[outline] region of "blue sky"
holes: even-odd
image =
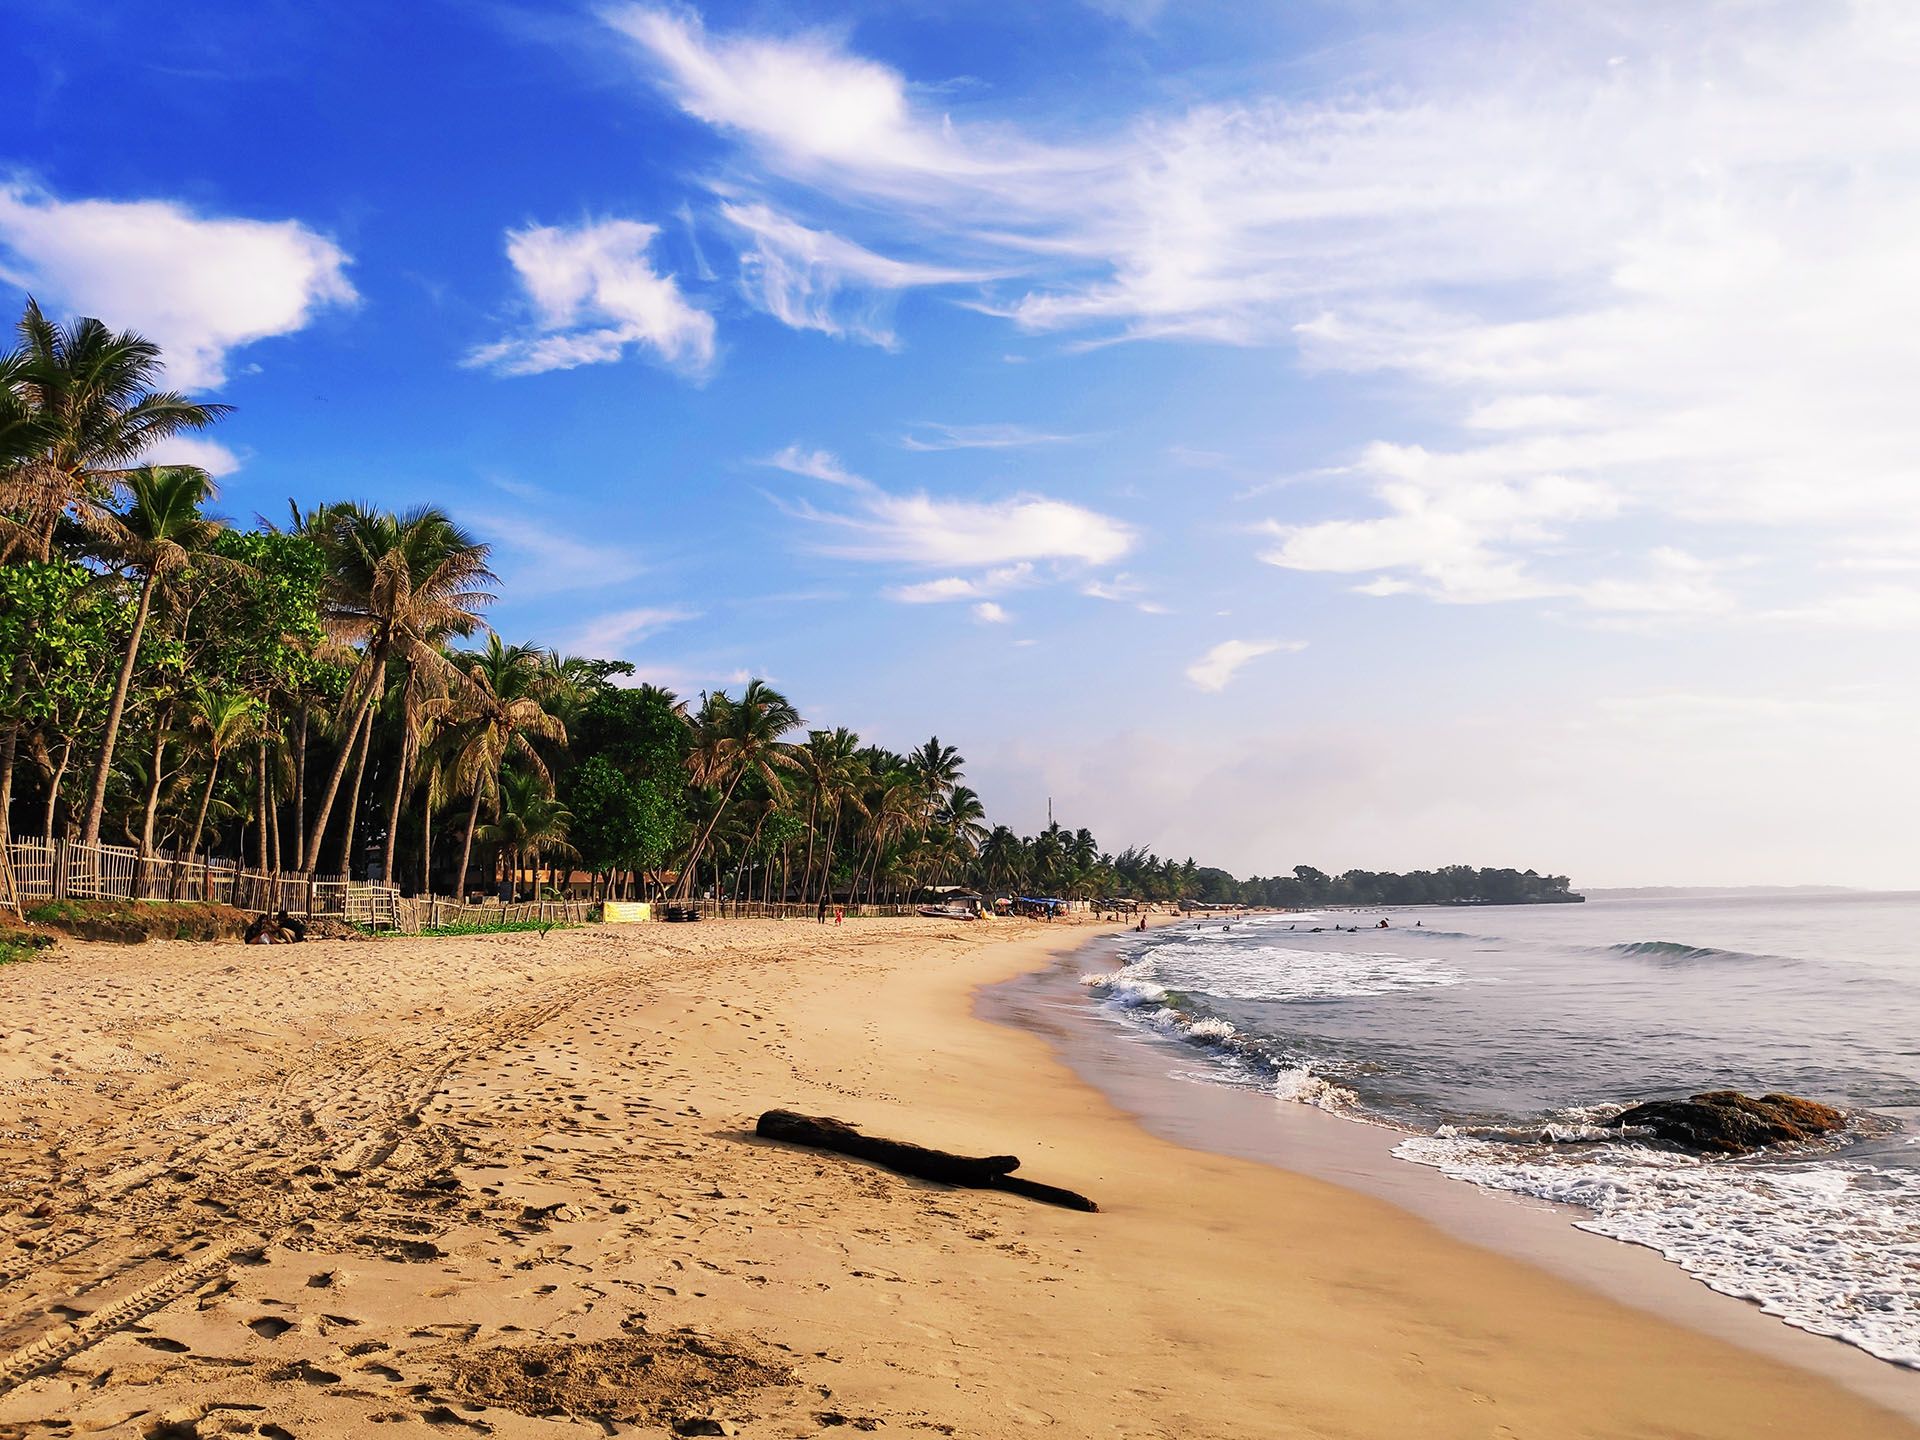
[[[960,744],[995,817],[1032,829],[1045,815],[1240,871],[1507,862],[1569,872],[1584,883],[1914,882],[1914,631],[1920,630],[1919,287],[1910,247],[1920,216],[1920,19],[1897,3],[1434,7],[1375,0],[1271,7],[1121,0],[1025,5],[284,4],[84,5],[56,0],[10,16],[2,46],[23,84],[0,142],[0,292],[142,329],[167,345],[178,384],[238,408],[190,457],[219,472],[224,510],[241,517],[334,496],[446,505],[496,544],[507,637],[625,658],[684,692],[769,674],[815,723],[845,723],[902,748],[933,731]]]

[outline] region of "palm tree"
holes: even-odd
[[[996,825],[988,835],[980,848],[979,859],[987,886],[1012,885],[1017,876],[1021,855],[1021,844],[1018,836],[1006,825]]]
[[[869,830],[871,846],[868,868],[868,886],[869,900],[875,897],[883,857],[887,846],[904,838],[919,818],[923,793],[918,778],[898,772],[890,780],[871,810]]]
[[[360,660],[349,678],[340,709],[340,744],[305,846],[305,874],[310,877],[319,864],[321,842],[344,775],[385,684],[390,661],[409,667],[445,663],[434,643],[445,636],[470,634],[482,624],[477,612],[495,598],[484,587],[496,579],[487,567],[489,550],[435,507],[421,507],[397,516],[350,504],[331,511],[326,543],[331,563],[328,622],[337,639],[361,645]],[[342,852],[342,872],[346,871],[356,816],[348,814]]]
[[[54,418],[39,408],[26,387],[31,355],[22,348],[0,354],[0,561],[6,560],[14,550],[33,547],[38,542],[38,526],[19,517],[36,515],[45,507],[47,468],[39,465],[58,434]]]
[[[955,747],[943,745],[935,735],[908,756],[908,767],[921,781],[926,790],[936,796],[944,795],[962,778],[964,761]]]
[[[194,694],[189,724],[204,737],[208,758],[208,768],[186,852],[189,862],[198,853],[207,815],[223,760],[234,746],[252,740],[259,732],[261,706],[258,700],[240,691],[216,691],[200,688]]]
[[[976,792],[964,785],[956,785],[950,791],[936,814],[936,823],[951,847],[956,848],[965,856],[975,855],[988,834],[984,807]]]
[[[792,702],[761,680],[751,679],[737,701],[718,691],[710,697],[697,723],[698,737],[688,764],[697,783],[721,790],[714,813],[690,851],[680,883],[681,896],[690,895],[698,863],[736,790],[748,773],[759,777],[776,800],[786,798],[779,772],[795,768],[798,762],[780,738],[803,723]]]
[[[573,856],[576,852],[566,839],[574,816],[555,799],[541,776],[533,772],[509,768],[499,777],[497,819],[481,831],[482,840],[502,846],[507,863],[506,873],[515,883],[524,857],[535,869],[540,855]]]
[[[22,433],[19,415],[13,417],[14,444],[32,443],[33,459],[12,468],[0,493],[0,510],[15,516],[0,547],[22,542],[34,559],[49,561],[60,516],[73,512],[81,519],[104,512],[141,457],[162,441],[184,431],[203,429],[231,410],[229,406],[193,403],[178,393],[154,389],[163,372],[159,346],[132,331],[112,332],[98,319],[80,318],[64,328],[49,321],[30,297],[18,325],[21,347],[6,368],[14,410],[24,406],[35,418]]]
[[[534,740],[565,744],[566,726],[543,706],[547,686],[540,651],[533,646],[504,644],[496,634],[489,634],[487,649],[459,658],[465,679],[454,702],[457,714],[464,714],[462,738],[456,741],[451,767],[456,791],[471,795],[455,895],[464,896],[479,812],[483,798],[498,801],[501,769],[510,755],[550,789],[551,778]]]
[[[803,895],[809,892],[816,835],[821,812],[831,813],[832,819],[823,854],[821,897],[830,883],[833,856],[844,811],[849,808],[864,816],[865,808],[859,795],[864,775],[858,758],[859,737],[844,726],[831,731],[811,730],[807,744],[795,751],[796,762],[810,788],[807,828],[807,850],[802,872]]]
[[[131,633],[109,705],[103,739],[92,776],[81,840],[82,847],[98,846],[108,779],[131,678],[157,586],[196,558],[211,560],[205,553],[224,525],[201,512],[201,505],[214,493],[211,479],[202,469],[186,466],[144,466],[127,473],[123,482],[130,501],[124,514],[101,511],[89,515],[89,526],[104,537],[110,549],[142,576]]]

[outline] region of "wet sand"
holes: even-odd
[[[590,1435],[698,1432],[783,1437],[864,1430],[979,1436],[1895,1436],[1920,1430],[1825,1378],[1648,1314],[1517,1259],[1485,1251],[1373,1196],[1157,1137],[1061,1065],[1044,1038],[973,1017],[975,990],[1035,968],[1088,932],[1074,927],[921,921],[630,927],[456,940],[341,942],[282,948],[76,946],[0,973],[0,1435]],[[1027,1175],[1092,1194],[1103,1213],[1085,1216],[993,1192],[954,1191],[750,1137],[753,1116],[774,1104],[844,1117],[875,1131],[969,1152],[1017,1152]]]

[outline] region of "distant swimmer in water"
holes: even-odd
[[[1423,928],[1423,921],[1417,919],[1415,923],[1416,928]]]
[[[1323,933],[1323,927],[1313,927],[1309,933]]]
[[[1378,923],[1377,928],[1390,928],[1388,919],[1382,918]]]

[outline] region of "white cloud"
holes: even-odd
[[[1071,503],[1034,495],[1017,495],[1000,501],[979,501],[874,492],[858,512],[812,512],[812,517],[838,530],[845,538],[833,547],[838,554],[934,567],[986,567],[1036,559],[1105,565],[1131,551],[1136,538],[1131,528],[1105,515]]]
[[[655,272],[647,254],[659,227],[635,221],[609,219],[567,228],[538,225],[507,233],[507,251],[534,316],[528,331],[474,348],[463,363],[509,375],[525,375],[621,360],[633,346],[645,346],[666,362],[695,374],[711,366],[716,348],[713,316],[686,301],[674,277]]]
[[[869,481],[848,471],[836,456],[824,450],[809,450],[797,444],[791,444],[759,463],[808,478],[853,489],[870,490],[875,489]]]
[[[183,389],[216,388],[226,380],[230,352],[255,341],[301,331],[323,307],[353,305],[358,298],[345,273],[349,258],[334,242],[292,219],[274,222],[202,215],[170,201],[67,200],[17,180],[0,183],[0,280],[35,293],[45,307],[96,316],[112,328],[137,330],[162,346],[170,383]]]
[[[183,433],[170,437],[156,445],[142,457],[143,464],[195,466],[218,478],[237,472],[243,465],[243,458],[229,447],[200,434]]]
[[[975,304],[1035,332],[1064,332],[1083,342],[1168,337],[1290,347],[1317,370],[1391,375],[1411,391],[1394,430],[1353,436],[1339,483],[1361,491],[1315,525],[1292,520],[1271,553],[1280,562],[1451,601],[1586,596],[1595,609],[1627,597],[1603,554],[1677,543],[1709,557],[1752,526],[1782,537],[1777,575],[1805,590],[1808,568],[1911,516],[1920,426],[1906,377],[1920,372],[1920,272],[1911,264],[1911,237],[1920,227],[1920,113],[1909,93],[1920,62],[1920,15],[1895,3],[1698,5],[1626,4],[1493,14],[1479,8],[1411,27],[1373,26],[1364,51],[1331,45],[1290,93],[1143,112],[1067,145],[1018,129],[989,93],[934,104],[903,75],[822,34],[708,33],[697,20],[632,6],[611,13],[682,108],[741,142],[729,179],[780,176],[806,229],[819,208],[849,245],[875,235],[954,270],[1001,272]],[[1382,472],[1372,461],[1420,439],[1431,479]],[[1749,614],[1757,602],[1736,592],[1694,610]]]
[[[989,624],[1000,624],[1009,623],[1014,617],[996,602],[986,601],[971,606],[971,612],[979,622]]]
[[[808,228],[759,204],[728,204],[719,207],[723,217],[751,237],[753,246],[741,256],[740,286],[749,299],[788,326],[859,339],[891,349],[897,344],[889,319],[898,292],[911,288],[973,282],[987,278],[987,273],[905,262],[885,257],[829,232]]]
[[[636,607],[607,612],[588,618],[569,638],[563,648],[569,652],[604,658],[620,658],[628,648],[668,627],[697,618],[697,612],[671,607]]]
[[[1016,424],[949,425],[936,422],[920,422],[912,432],[902,435],[900,445],[909,451],[930,452],[973,449],[1011,449],[1069,443],[1085,438],[1077,435],[1047,432]]]
[[[1388,513],[1375,518],[1265,527],[1280,542],[1260,555],[1268,564],[1296,570],[1342,573],[1402,571],[1423,577],[1433,597],[1463,603],[1558,594],[1562,588],[1532,576],[1509,551],[1553,541],[1564,523],[1611,513],[1616,503],[1597,483],[1555,475],[1525,478],[1487,477],[1420,448],[1377,444],[1368,448],[1354,472],[1368,477]]]
[[[1305,642],[1227,640],[1217,644],[1186,669],[1187,678],[1197,687],[1207,692],[1219,692],[1227,686],[1242,667],[1253,660],[1280,651],[1297,651],[1305,648]]]
[[[904,198],[930,183],[1000,193],[1041,183],[1040,173],[1085,162],[1034,143],[1006,127],[983,128],[963,137],[947,118],[917,113],[899,72],[846,51],[837,39],[819,32],[781,37],[709,33],[697,15],[666,12],[640,4],[603,10],[606,22],[634,43],[685,112],[743,138],[779,171]]]
[[[1132,528],[1110,517],[1072,503],[1025,493],[994,502],[935,497],[925,493],[895,495],[852,473],[831,453],[792,445],[763,463],[853,491],[859,497],[853,510],[825,511],[801,503],[796,512],[844,537],[828,548],[842,556],[934,568],[986,569],[1039,561],[1098,565],[1112,562],[1130,551],[1138,540]]]
[[[1093,580],[1082,585],[1081,593],[1087,597],[1115,603],[1129,604],[1142,613],[1159,615],[1170,613],[1166,606],[1156,601],[1142,598],[1143,585],[1131,576],[1124,573],[1117,573],[1105,581]]]
[[[1853,590],[1823,595],[1796,606],[1770,612],[1762,618],[1804,625],[1871,631],[1920,631],[1920,585],[1881,583]]]
[[[919,604],[949,602],[974,599],[1003,592],[1030,582],[1034,575],[1034,566],[1028,561],[992,570],[976,578],[953,576],[891,588],[885,592],[888,598],[900,603]]]

